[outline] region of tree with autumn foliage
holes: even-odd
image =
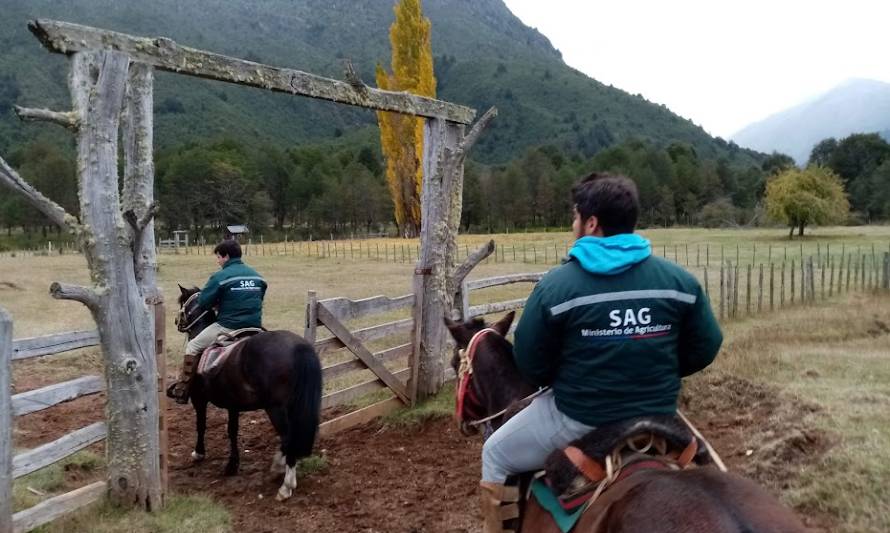
[[[386,161],[386,181],[393,201],[395,218],[400,234],[410,237],[419,235],[421,224],[421,205],[423,136],[424,120],[417,117],[388,112],[378,112],[378,119],[381,135],[381,145]],[[388,73],[382,65],[377,64],[376,79],[378,88],[391,91],[402,91],[435,98],[436,90],[430,37],[431,23],[422,13],[420,0],[401,0],[394,6],[395,20],[390,29],[390,38],[392,49],[392,72]]]
[[[827,167],[811,166],[805,169],[792,168],[782,172],[768,182],[765,196],[767,212],[773,219],[786,223],[790,228],[789,238],[793,237],[795,227],[803,237],[805,226],[812,224],[831,224],[844,222],[848,216],[849,204],[841,178]]]

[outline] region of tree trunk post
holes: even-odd
[[[13,425],[11,390],[12,331],[13,325],[11,317],[4,309],[0,307],[0,533],[13,533],[13,523],[12,519],[13,511],[12,503],[13,497],[13,444],[12,439]]]
[[[428,119],[425,124],[423,163],[421,249],[414,273],[423,275],[422,288],[422,328],[416,359],[418,363],[417,398],[421,400],[438,392],[444,381],[446,334],[443,318],[452,310],[454,292],[449,279],[454,264],[455,238],[449,223],[454,220],[454,214],[450,212],[455,198],[454,188],[458,173],[451,172],[449,168],[463,135],[462,126],[439,119]]]
[[[104,358],[107,384],[107,478],[110,497],[114,503],[137,506],[147,510],[158,510],[162,503],[159,457],[158,404],[153,316],[137,279],[137,266],[133,251],[137,232],[125,223],[118,188],[118,128],[126,86],[129,58],[120,52],[78,52],[72,56],[70,87],[75,112],[79,117],[77,166],[84,254],[90,269],[94,289],[74,288],[54,283],[50,292],[57,298],[78,300],[89,307],[97,324]]]

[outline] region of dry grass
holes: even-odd
[[[718,376],[734,376],[774,386],[785,404],[795,398],[818,405],[818,409],[796,409],[796,425],[829,435],[836,444],[817,463],[804,467],[797,479],[793,478],[782,486],[782,497],[804,511],[813,511],[836,517],[841,532],[890,531],[890,408],[890,298],[886,295],[852,295],[825,305],[795,309],[729,324],[725,330],[727,342],[716,364],[706,375],[692,379],[691,387],[702,392],[704,383]],[[758,444],[766,448],[768,442],[753,444],[756,461]],[[765,427],[775,420],[762,420]]]

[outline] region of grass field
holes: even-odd
[[[890,531],[890,492],[890,328],[890,296],[849,293],[814,306],[794,307],[725,323],[727,343],[713,370],[688,382],[691,393],[716,394],[708,385],[718,375],[736,376],[774,387],[781,395],[818,405],[819,409],[805,415],[806,423],[832,436],[833,449],[781,490],[784,498],[797,507],[835,517],[843,531]],[[266,254],[246,257],[270,282],[263,316],[268,327],[302,331],[307,290],[316,290],[320,298],[339,296],[358,298],[381,294],[396,296],[409,293],[413,262],[389,262],[350,255],[327,258],[304,254],[274,256],[268,243]],[[0,305],[10,311],[15,321],[14,338],[93,327],[89,314],[79,303],[53,301],[47,293],[50,282],[87,283],[89,279],[82,256],[0,257]],[[687,248],[710,246],[712,254],[722,243],[726,256],[737,247],[759,263],[770,255],[799,252],[799,241],[789,242],[783,230],[645,230],[660,256],[665,249],[672,260],[674,245],[682,258]],[[491,237],[502,247],[503,261],[490,260],[473,271],[472,278],[508,273],[546,270],[540,248],[561,249],[571,236],[567,234],[520,234],[460,237],[459,244],[471,250]],[[201,285],[216,268],[212,256],[163,254],[160,258],[160,284],[168,300],[167,334],[169,362],[178,365],[182,340],[173,323],[177,285]],[[832,254],[854,250],[884,252],[890,245],[890,227],[817,229],[803,241],[805,255],[830,248]],[[100,369],[100,358],[93,348],[56,357],[16,364],[14,374],[38,375],[46,384]],[[121,523],[126,526],[101,526],[103,531],[183,531],[183,520],[173,519],[167,527],[160,518],[148,524],[103,507],[98,513],[107,524]],[[472,303],[522,297],[530,290],[527,284],[481,290]],[[538,251],[537,265],[512,260],[512,248],[534,245]],[[396,425],[435,414],[437,407],[389,421]],[[362,242],[367,251],[369,245],[400,246],[405,241],[381,239]],[[228,522],[224,517],[210,521],[213,530],[226,531]],[[170,512],[190,505],[214,507],[211,501],[174,505]],[[57,483],[50,471],[47,484]]]

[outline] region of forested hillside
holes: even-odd
[[[691,221],[691,214],[715,199],[738,196],[736,190],[710,189],[717,174],[730,184],[744,182],[746,173],[757,172],[763,156],[707,135],[702,129],[661,106],[605,85],[565,65],[546,37],[521,23],[500,0],[426,0],[422,7],[432,23],[432,42],[439,97],[483,110],[494,104],[500,113],[471,155],[482,182],[506,172],[534,195],[540,180],[529,175],[520,164],[542,150],[571,165],[555,165],[563,173],[588,170],[606,148],[623,146],[632,157],[610,162],[614,168],[645,168],[646,196],[669,190],[670,198],[658,193],[663,210],[674,204],[674,211],[658,218],[663,222]],[[259,224],[272,200],[288,202],[269,218],[286,226],[303,219],[333,230],[354,226],[324,207],[341,195],[331,192],[354,183],[351,175],[343,175],[362,154],[376,195],[382,184],[376,116],[364,110],[159,72],[156,83],[155,124],[159,191],[170,193],[161,222],[169,226],[212,227],[225,219],[252,218]],[[65,58],[44,51],[26,29],[26,21],[41,16],[143,35],[163,35],[190,46],[342,79],[344,59],[351,60],[364,81],[373,86],[375,63],[389,61],[388,28],[393,19],[391,0],[154,0],[148,3],[131,0],[0,0],[0,46],[0,154],[29,168],[30,179],[50,179],[41,161],[26,163],[30,153],[50,153],[46,161],[71,159],[71,137],[49,126],[19,123],[12,111],[12,104],[67,109]],[[234,175],[252,194],[225,201],[230,206],[213,217],[204,210],[174,208],[181,195],[233,183]],[[17,203],[7,200],[0,207],[1,225],[29,224],[34,221]],[[268,153],[281,154],[285,169],[276,171],[283,182],[275,189],[261,167]],[[663,159],[680,152],[691,154],[697,170],[692,175],[682,166],[668,171]],[[564,210],[557,215],[520,217],[503,221],[508,225],[563,223]],[[390,219],[385,194],[364,226],[384,224]],[[555,192],[565,193],[554,175],[543,178]],[[203,171],[182,166],[207,162]],[[642,145],[649,162],[630,161],[641,156]]]

